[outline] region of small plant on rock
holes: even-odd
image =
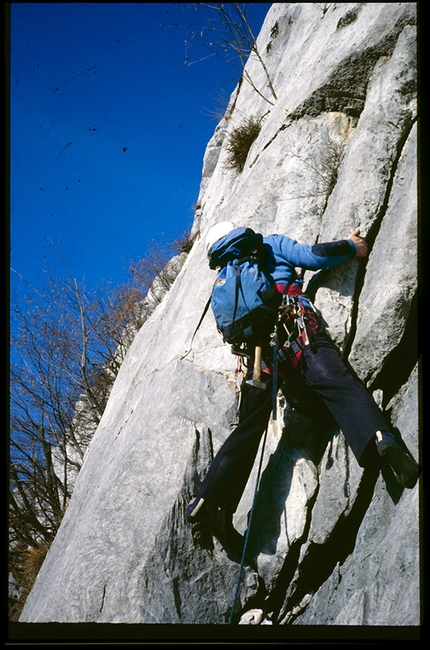
[[[240,126],[234,128],[229,134],[227,142],[227,150],[228,154],[227,163],[228,167],[242,173],[251,146],[258,136],[260,132],[262,118],[258,119],[249,116]]]
[[[303,196],[322,196],[327,201],[337,182],[339,169],[344,155],[346,143],[346,138],[338,139],[334,138],[326,127],[322,132],[321,137],[321,145],[319,149],[315,151],[307,150],[305,155],[292,150],[291,155],[300,161],[310,174],[314,181],[314,189],[305,195],[296,195],[292,198],[303,198]]]

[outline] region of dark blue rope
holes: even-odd
[[[268,427],[266,427],[263,440],[258,471],[254,492],[252,504],[249,517],[248,525],[245,538],[240,567],[232,609],[229,624],[232,624],[237,601],[242,574],[246,555],[246,551],[250,532],[251,525],[260,479],[263,458],[267,435]]]

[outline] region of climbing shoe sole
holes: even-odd
[[[199,518],[199,511],[201,510],[205,503],[203,498],[196,498],[186,507],[186,518],[188,522],[193,523],[199,521],[203,513],[201,513]]]

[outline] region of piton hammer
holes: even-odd
[[[253,378],[247,381],[246,383],[257,388],[262,389],[266,389],[266,384],[261,381],[261,362],[262,350],[260,346],[255,346],[255,353],[253,371]]]

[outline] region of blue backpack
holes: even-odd
[[[249,228],[237,228],[214,244],[210,252],[209,265],[212,269],[221,268],[213,287],[211,298],[211,306],[218,330],[222,334],[224,342],[231,344],[240,344],[245,342],[256,333],[257,327],[268,318],[274,319],[281,301],[281,296],[274,286],[273,279],[266,273],[259,263],[263,255],[263,237]]]

